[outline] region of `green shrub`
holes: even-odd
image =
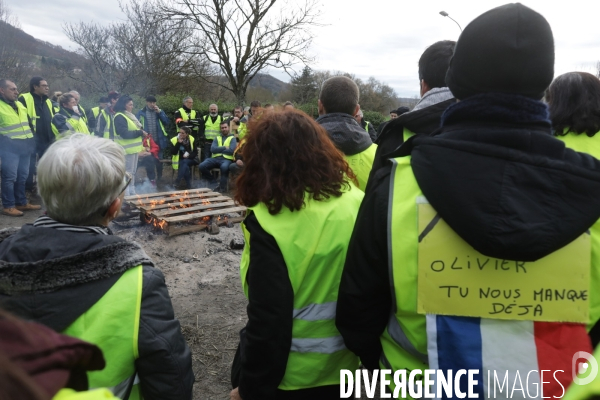
[[[363,109],[363,116],[365,120],[365,121],[369,121],[374,127],[377,130],[380,124],[384,122],[386,119],[384,115],[379,112],[373,111],[364,111]]]

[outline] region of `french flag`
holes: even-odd
[[[579,351],[593,352],[584,324],[526,321],[513,321],[465,317],[434,315],[428,314],[427,319],[427,332],[429,368],[443,371],[474,370],[478,370],[476,392],[481,398],[523,398],[562,397],[572,381],[573,355]],[[467,377],[463,375],[460,382],[460,392],[468,393]],[[442,389],[442,398],[447,398],[446,393]]]

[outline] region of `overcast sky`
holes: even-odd
[[[482,13],[506,2],[490,0],[469,1],[465,0],[425,0],[408,2],[385,0],[360,1],[350,0],[327,0],[321,2],[321,22],[324,26],[316,28],[312,51],[316,59],[312,68],[318,70],[339,70],[352,73],[361,78],[366,79],[371,76],[392,86],[400,97],[413,97],[418,94],[417,60],[428,45],[440,40],[457,40],[460,33],[458,26],[451,20],[438,14],[443,9],[464,28],[473,19]],[[544,15],[553,29],[556,49],[555,75],[575,70],[595,72],[596,62],[600,60],[600,35],[597,21],[600,14],[600,0],[575,0],[555,2],[547,0],[526,0],[521,2]],[[37,38],[74,50],[77,46],[69,41],[61,30],[63,22],[93,21],[100,24],[106,24],[114,20],[124,19],[116,0],[4,0],[19,19],[23,30]],[[281,71],[271,70],[271,74],[285,81],[289,81],[289,77]]]

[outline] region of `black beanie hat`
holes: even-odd
[[[489,10],[475,19],[465,28],[456,44],[446,77],[446,83],[456,99],[462,99],[479,93],[496,92],[522,95],[538,100],[542,98],[554,75],[554,42],[550,26],[543,16],[531,9],[519,3],[511,3]]]

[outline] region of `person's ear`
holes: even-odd
[[[117,217],[118,214],[121,209],[121,205],[122,201],[120,196],[114,200],[110,205],[108,209],[107,213],[105,217],[108,217],[110,221],[111,220]]]
[[[326,114],[326,111],[320,99],[318,99],[318,111],[319,115],[323,115]]]
[[[356,107],[353,115],[355,116],[358,115],[359,112],[361,108],[360,109],[360,104],[356,104],[358,105]]]
[[[424,79],[421,79],[420,82],[420,95],[421,97],[431,89],[430,87]]]

